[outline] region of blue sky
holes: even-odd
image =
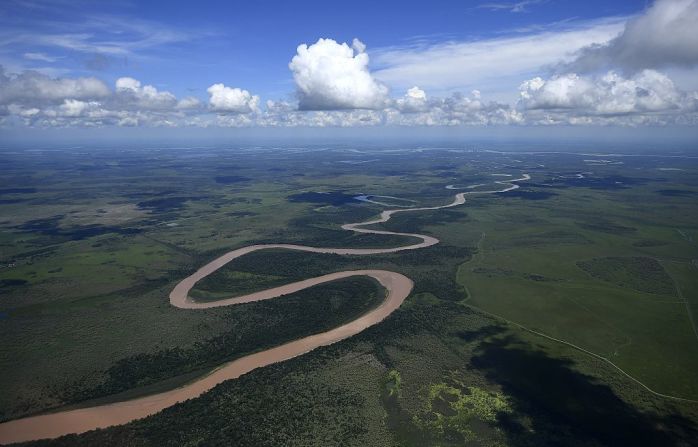
[[[94,127],[122,126],[143,127],[304,127],[550,125],[618,126],[667,125],[696,126],[698,42],[690,25],[698,16],[697,0],[619,1],[535,0],[513,1],[356,1],[348,3],[321,1],[263,1],[245,2],[211,1],[83,2],[79,0],[5,0],[0,6],[0,63],[5,71],[0,81],[0,124],[1,128]],[[307,52],[296,52],[300,44],[307,44]],[[642,40],[652,33],[652,43]]]
[[[524,34],[526,28],[614,17],[625,17],[642,11],[643,3],[635,0],[617,2],[562,0],[533,3],[520,12],[482,7],[491,4],[508,2],[479,2],[435,1],[426,3],[398,1],[354,1],[343,8],[335,2],[321,1],[290,2],[261,0],[248,2],[212,1],[82,2],[78,1],[28,2],[9,0],[2,9],[3,46],[0,62],[7,67],[43,70],[52,74],[79,76],[98,76],[113,83],[118,77],[129,76],[180,95],[186,95],[196,91],[204,97],[206,87],[217,82],[242,86],[263,96],[277,98],[293,91],[293,80],[287,66],[298,44],[314,42],[324,36],[344,43],[358,37],[372,49],[411,44],[417,42],[468,41]],[[84,49],[71,49],[47,42],[32,42],[32,37],[89,33]],[[100,42],[110,42],[125,54],[110,54],[99,50]],[[38,53],[57,59],[54,63],[24,58],[26,53]],[[18,40],[17,35],[30,37]]]

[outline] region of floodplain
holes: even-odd
[[[431,235],[441,243],[419,250],[362,256],[263,250],[239,258],[197,283],[189,295],[198,301],[210,302],[342,270],[381,269],[400,273],[414,280],[414,289],[403,305],[383,322],[351,338],[221,384],[207,394],[130,424],[40,443],[36,445],[463,445],[687,445],[698,436],[698,331],[698,158],[687,154],[629,156],[593,150],[536,152],[479,146],[362,148],[342,146],[312,146],[304,148],[80,149],[1,152],[0,169],[0,417],[5,421],[31,415],[124,400],[171,389],[199,378],[225,362],[347,323],[377,306],[385,292],[372,280],[358,277],[332,282],[269,301],[193,311],[171,307],[167,296],[178,282],[223,253],[252,244],[279,243],[325,247],[388,248],[419,241],[395,235],[359,234],[341,229],[342,224],[372,219],[388,208],[444,206],[457,192],[503,189],[499,182],[529,174],[519,189],[499,194],[470,195],[461,207],[397,214],[374,229]]]

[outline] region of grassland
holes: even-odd
[[[698,386],[692,378],[698,366],[698,345],[686,307],[687,294],[683,294],[681,283],[689,282],[696,272],[690,271],[696,247],[682,237],[677,229],[693,227],[695,213],[688,199],[681,204],[652,199],[656,194],[649,180],[647,185],[617,190],[565,189],[544,204],[526,204],[533,225],[520,225],[521,207],[515,198],[502,197],[508,206],[500,207],[487,203],[472,209],[469,228],[480,236],[479,253],[472,262],[461,265],[458,275],[459,283],[467,286],[471,294],[467,303],[546,335],[563,340],[603,356],[657,392],[694,399],[698,396]],[[669,274],[666,265],[683,266],[683,271]],[[668,213],[668,209],[681,209],[683,213]]]
[[[697,436],[698,404],[655,396],[608,363],[571,346],[602,356],[656,392],[698,400],[695,376],[698,359],[698,338],[692,325],[697,311],[698,209],[691,195],[660,191],[698,191],[698,168],[682,158],[681,171],[658,171],[656,167],[674,167],[668,159],[623,158],[621,165],[589,165],[583,156],[506,154],[444,150],[375,152],[376,163],[353,165],[368,155],[339,148],[302,152],[209,150],[93,152],[64,151],[47,155],[37,152],[2,154],[3,190],[0,207],[0,375],[0,409],[5,419],[61,406],[114,399],[182,384],[223,361],[347,321],[376,304],[378,288],[368,280],[338,282],[278,300],[238,308],[185,312],[169,307],[166,294],[177,281],[222,252],[253,243],[284,242],[323,246],[393,246],[409,240],[356,235],[338,229],[340,224],[373,217],[384,207],[350,199],[360,193],[392,196],[426,205],[448,203],[452,193],[444,185],[492,184],[494,173],[530,173],[533,178],[519,193],[473,197],[461,208],[394,217],[385,228],[433,234],[442,244],[419,251],[359,258],[278,251],[255,253],[237,260],[198,284],[192,293],[199,299],[213,300],[320,274],[352,268],[387,268],[413,277],[416,290],[401,309],[382,324],[351,339],[222,385],[204,396],[127,426],[54,441],[50,445],[460,445],[469,440],[485,445],[686,445]]]

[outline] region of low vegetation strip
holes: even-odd
[[[656,259],[647,257],[605,257],[576,262],[578,267],[594,278],[622,287],[630,288],[645,293],[675,296],[676,292],[673,281],[664,268]]]

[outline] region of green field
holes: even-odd
[[[622,157],[622,164],[591,164],[579,155],[473,152],[454,149],[364,151],[319,147],[297,152],[259,149],[68,151],[52,152],[50,164],[40,152],[2,153],[0,163],[0,412],[3,420],[65,407],[121,400],[183,384],[233,358],[340,325],[376,306],[384,294],[373,281],[359,278],[334,282],[271,301],[198,311],[171,308],[167,294],[177,282],[223,252],[256,243],[292,243],[331,247],[387,247],[412,243],[411,238],[354,234],[340,229],[341,224],[374,218],[385,207],[352,199],[361,194],[394,196],[426,207],[448,203],[455,192],[444,185],[487,184],[482,189],[503,188],[500,173],[532,175],[521,189],[504,194],[469,196],[465,205],[450,209],[399,214],[379,228],[433,235],[442,243],[422,250],[372,256],[340,256],[267,249],[239,258],[199,283],[190,294],[200,301],[216,300],[340,270],[378,268],[404,273],[415,281],[414,291],[401,308],[384,322],[352,338],[222,384],[200,398],[128,425],[36,445],[464,445],[688,445],[698,437],[698,335],[694,324],[698,316],[698,164],[692,159]],[[659,171],[676,164],[682,171]],[[378,162],[351,164],[368,157]]]
[[[461,264],[457,280],[471,292],[467,303],[536,331],[581,347],[606,358],[657,392],[693,399],[698,398],[698,384],[694,379],[698,364],[698,342],[685,303],[696,295],[683,292],[683,283],[690,282],[697,272],[690,270],[696,247],[682,238],[675,228],[690,228],[695,221],[666,213],[666,205],[645,206],[641,215],[626,204],[651,199],[650,192],[638,188],[632,191],[596,194],[593,201],[583,200],[588,192],[566,191],[544,207],[526,205],[536,218],[535,225],[521,225],[516,221],[523,211],[513,198],[505,208],[488,205],[471,211],[469,229],[480,233],[478,254],[472,262]],[[603,229],[581,224],[603,214]],[[661,245],[643,246],[646,240],[662,241]],[[632,228],[632,231],[617,231],[616,227]]]

